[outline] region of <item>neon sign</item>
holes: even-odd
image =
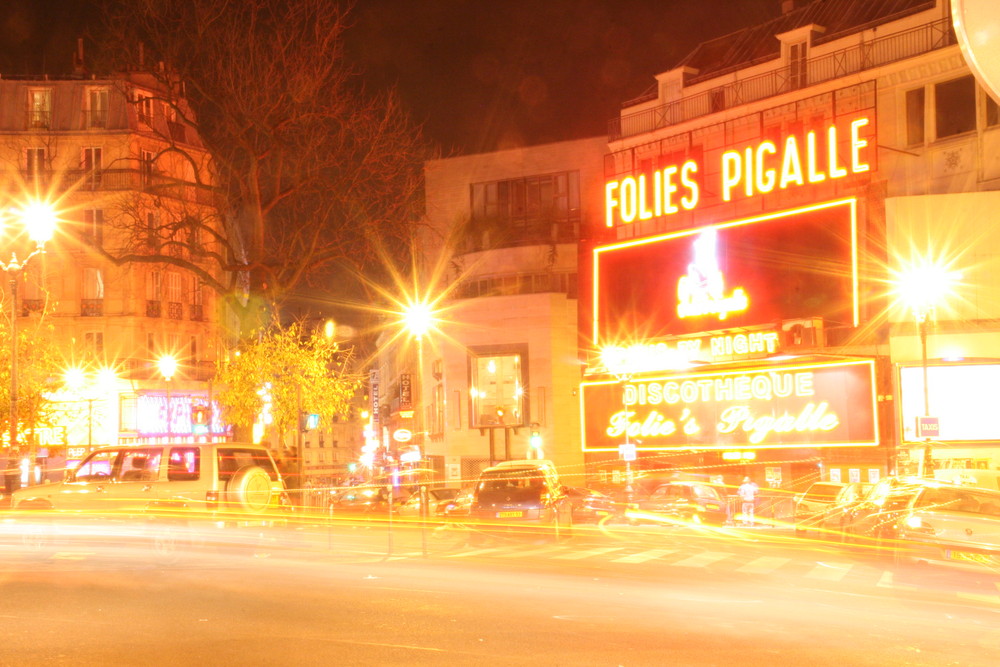
[[[728,150],[721,153],[717,171],[719,182],[708,191],[721,193],[722,202],[730,202],[738,192],[747,198],[781,190],[840,179],[871,171],[868,155],[871,141],[862,134],[872,122],[867,116],[849,121],[846,139],[837,124],[829,124],[821,134],[809,130],[804,136],[788,135],[779,145],[767,139],[739,150]],[[631,175],[605,183],[605,218],[607,227],[649,220],[695,209],[700,203],[701,186],[698,175],[703,171],[696,160],[687,160],[679,165],[671,165],[647,174]],[[838,150],[842,143],[847,157],[842,159]]]
[[[694,255],[693,260],[688,266],[688,272],[679,279],[677,291],[678,300],[677,315],[682,318],[712,314],[717,316],[719,320],[725,320],[728,314],[732,312],[745,311],[750,303],[744,288],[737,288],[728,296],[724,296],[724,278],[720,269],[716,251],[717,231],[713,228],[708,228],[699,235],[692,244]]]
[[[612,451],[626,436],[644,450],[756,448],[802,446],[873,446],[878,444],[877,414],[875,408],[874,361],[857,361],[765,368],[715,373],[698,373],[637,379],[629,382],[604,381],[581,384],[584,451]]]
[[[720,329],[753,328],[793,319],[821,318],[857,326],[860,320],[860,309],[856,198],[847,198],[804,207],[598,247],[593,250],[592,273],[592,339],[598,348],[624,338],[648,340],[713,332]],[[726,279],[738,278],[738,287],[726,288]]]

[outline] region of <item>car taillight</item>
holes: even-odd
[[[210,506],[214,507],[218,502],[218,491],[206,491],[206,503]]]

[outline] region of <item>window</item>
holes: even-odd
[[[104,288],[102,272],[99,268],[84,268],[84,280],[82,293],[83,299],[104,299]]]
[[[985,127],[993,127],[1000,126],[1000,106],[987,92],[983,91],[982,93],[985,100]]]
[[[807,78],[806,60],[807,46],[804,42],[789,45],[788,57],[789,59],[789,84],[792,89],[797,89],[805,87],[808,83]]]
[[[151,126],[153,117],[153,98],[149,94],[137,92],[135,96],[137,115],[139,122],[147,126]]]
[[[148,246],[155,251],[159,249],[158,228],[158,222],[156,214],[153,212],[147,212],[146,217],[146,234]]]
[[[197,306],[204,306],[204,298],[203,287],[199,278],[197,277],[191,277],[191,295],[190,304]]]
[[[925,102],[925,92],[924,88],[918,88],[906,92],[905,100],[906,114],[906,142],[907,146],[915,146],[922,145],[925,139],[924,126]]]
[[[92,332],[84,332],[84,341],[85,353],[92,358],[100,360],[104,355],[103,332]]]
[[[966,76],[958,79],[936,84],[935,89],[935,120],[936,138],[940,139],[976,130],[976,86],[974,77]]]
[[[160,271],[155,270],[147,272],[146,289],[146,296],[147,300],[158,301],[162,300],[162,275]]]
[[[73,474],[69,481],[76,481],[80,482],[89,481],[97,481],[108,480],[111,476],[114,465],[119,454],[119,450],[108,450],[95,452],[81,463]]]
[[[193,360],[198,360],[198,352],[199,348],[198,343],[198,336],[191,336],[189,340],[189,358]]]
[[[200,473],[200,449],[196,447],[173,447],[169,449],[168,470],[168,481],[194,481],[199,479]]]
[[[530,244],[558,242],[572,242],[577,240],[580,215],[579,172],[573,171],[499,181],[471,184],[471,218],[465,240],[471,249],[490,247],[505,247]]]
[[[84,211],[84,227],[83,232],[84,238],[94,245],[100,246],[103,242],[103,226],[104,218],[102,209],[88,209]]]
[[[44,182],[46,171],[46,148],[34,147],[26,149],[25,176],[27,181],[32,182]]]
[[[101,182],[101,173],[103,158],[103,150],[99,147],[87,147],[82,149],[81,167],[85,173],[85,184],[92,188],[96,188],[100,186]]]
[[[157,351],[156,338],[154,333],[147,333],[146,338],[146,347],[147,357],[151,359],[155,357]]]
[[[154,166],[154,159],[155,155],[152,151],[140,150],[140,179],[142,188],[148,188],[153,184]]]
[[[182,299],[182,278],[181,274],[175,271],[166,272],[166,301],[179,303]]]
[[[29,114],[28,125],[32,128],[46,128],[50,127],[52,104],[52,89],[30,89],[28,92],[28,110]]]
[[[523,409],[524,389],[524,379],[522,375],[522,353],[487,353],[470,357],[471,374],[470,385],[470,395],[472,403],[473,428],[495,426],[522,426],[526,420]]]
[[[108,124],[109,92],[107,88],[92,88],[87,90],[87,95],[85,103],[85,126],[88,128],[106,128]]]

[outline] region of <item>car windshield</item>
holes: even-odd
[[[543,474],[539,470],[532,468],[518,468],[487,472],[483,474],[478,485],[479,500],[489,502],[501,496],[504,500],[517,501],[537,500],[544,490],[545,486]]]
[[[835,484],[813,484],[806,493],[805,498],[811,500],[826,500],[831,501],[835,499],[842,487]]]

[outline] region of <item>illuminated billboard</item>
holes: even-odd
[[[821,318],[840,325],[857,326],[859,319],[857,236],[857,199],[846,199],[594,248],[593,254],[593,337],[596,347],[628,341],[766,324],[788,319]]]
[[[930,365],[927,370],[929,415],[939,419],[940,430],[937,440],[951,442],[1000,441],[1000,422],[996,417],[1000,404],[995,389],[1000,385],[1000,364],[955,364],[950,365]],[[902,366],[899,370],[901,432],[903,442],[915,442],[920,440],[916,432],[916,417],[925,416],[925,398],[922,366]]]
[[[710,373],[667,374],[623,381],[582,382],[581,393],[583,451],[614,451],[627,440],[641,450],[711,450],[743,448],[878,446],[874,360],[781,366]]]

